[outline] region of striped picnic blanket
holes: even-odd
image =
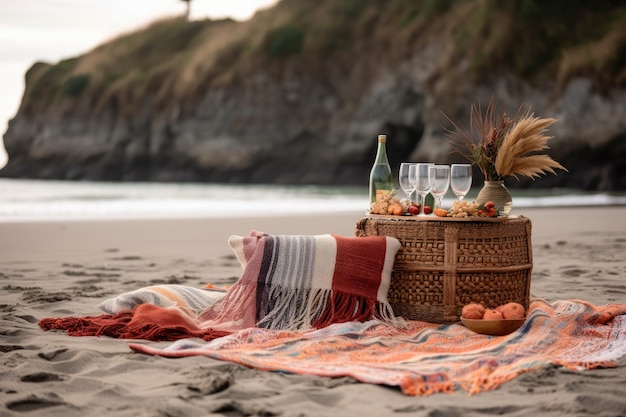
[[[202,355],[259,369],[333,377],[350,376],[362,382],[399,386],[406,395],[422,395],[464,389],[471,394],[493,389],[520,374],[551,365],[560,365],[576,371],[590,368],[615,366],[614,361],[626,354],[626,305],[610,305],[598,307],[583,301],[557,301],[552,303],[535,298],[530,305],[528,318],[522,327],[510,335],[497,337],[476,334],[459,324],[438,325],[419,321],[408,321],[406,328],[394,327],[376,320],[335,324],[322,329],[303,332],[290,332],[256,328],[251,328],[208,342],[200,342],[190,339],[180,340],[163,349],[137,343],[129,344],[137,352],[168,357],[181,357]]]

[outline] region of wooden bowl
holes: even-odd
[[[513,319],[493,320],[471,319],[461,318],[463,325],[469,329],[477,333],[496,336],[500,336],[509,334],[521,327],[526,319]]]

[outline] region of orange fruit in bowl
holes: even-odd
[[[474,319],[482,319],[485,309],[481,304],[475,303],[469,303],[463,307],[461,315],[463,318]]]
[[[504,319],[523,319],[525,316],[525,309],[520,303],[511,302],[502,306],[501,312]]]
[[[488,309],[484,311],[483,319],[486,320],[501,320],[504,318],[502,313],[494,309]]]

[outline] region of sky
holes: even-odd
[[[0,135],[3,136],[7,129],[9,120],[15,116],[24,90],[24,74],[36,62],[41,61],[53,64],[63,59],[78,56],[119,35],[141,28],[158,19],[183,14],[187,4],[181,0],[0,0]],[[228,17],[241,21],[249,19],[259,9],[270,7],[278,0],[192,0],[191,5],[191,19],[218,18]],[[0,168],[6,164],[7,158],[3,143],[0,139]]]

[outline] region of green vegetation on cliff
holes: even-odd
[[[465,0],[284,0],[271,9],[257,13],[250,21],[187,21],[183,18],[158,21],[141,30],[118,37],[79,57],[64,60],[54,65],[37,63],[28,71],[22,111],[31,112],[43,111],[53,104],[62,112],[77,107],[96,110],[112,106],[122,115],[134,112],[148,103],[156,109],[163,109],[174,103],[180,106],[199,98],[212,86],[232,82],[261,66],[278,71],[285,60],[322,61],[336,59],[351,60],[362,54],[381,54],[389,65],[434,40],[443,41],[447,48],[439,65],[442,76],[452,76],[459,71],[462,63],[469,63],[468,75],[476,79],[510,71],[529,80],[548,76],[564,85],[572,76],[583,75],[594,79],[598,89],[626,85],[626,3],[615,0]]]

